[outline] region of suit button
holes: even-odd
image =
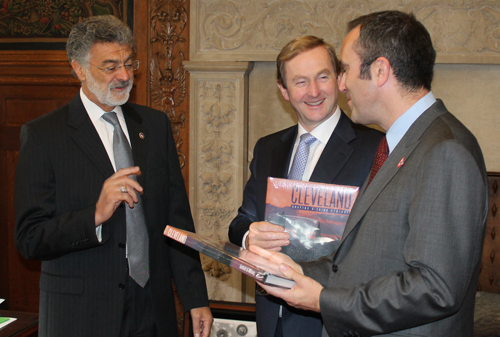
[[[126,246],[124,242],[120,242],[118,245],[118,247],[123,249],[123,248],[127,247]]]
[[[124,289],[125,288],[125,284],[121,283],[120,282],[119,287],[120,289]]]
[[[338,266],[335,264],[333,264],[332,266],[332,270],[335,274],[338,270]]]

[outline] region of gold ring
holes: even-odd
[[[120,187],[120,191],[123,193],[128,193],[128,191],[126,185],[121,185]]]

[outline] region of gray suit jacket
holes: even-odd
[[[326,336],[365,336],[380,335],[403,336],[438,336],[473,337],[473,311],[487,211],[487,176],[481,151],[475,137],[449,112],[439,100],[418,118],[393,151],[368,188],[365,183],[349,218],[340,247],[335,254],[321,260],[304,264],[305,274],[317,280],[325,287],[320,296],[320,304]]]
[[[125,244],[125,206],[120,206],[109,220],[102,225],[102,243],[97,240],[95,229],[95,206],[105,180],[115,172],[99,136],[78,95],[67,105],[24,125],[21,132],[21,146],[16,174],[15,198],[16,220],[15,239],[18,250],[27,258],[43,260],[40,282],[40,336],[56,337],[79,336],[118,336],[123,313],[127,267]],[[124,104],[123,110],[131,142],[135,166],[140,166],[142,173],[137,179],[144,189],[142,197],[150,246],[150,281],[153,309],[160,336],[176,336],[177,325],[171,279],[175,281],[185,310],[208,305],[205,281],[197,253],[166,238],[162,233],[167,224],[194,231],[189,205],[168,117],[163,113],[140,105]]]

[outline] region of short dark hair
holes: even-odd
[[[92,47],[97,43],[110,43],[129,44],[133,49],[133,35],[129,27],[115,16],[109,15],[90,16],[89,17],[74,25],[67,40],[66,47],[68,57],[70,64],[74,59],[80,63],[87,61]]]
[[[361,60],[360,78],[370,79],[370,65],[379,57],[384,57],[388,59],[395,76],[404,89],[414,91],[424,88],[430,90],[433,77],[433,72],[436,56],[430,35],[425,27],[417,20],[413,14],[409,14],[398,11],[381,11],[359,17],[348,23],[348,32],[359,26],[360,30],[359,39],[352,45]]]
[[[285,45],[279,54],[276,61],[277,69],[277,79],[279,84],[286,88],[286,72],[285,63],[301,53],[315,48],[321,46],[325,48],[329,55],[331,60],[335,75],[338,76],[341,70],[341,67],[333,47],[322,39],[315,36],[302,36],[292,40]]]

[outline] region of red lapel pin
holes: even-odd
[[[405,160],[404,156],[399,162],[397,166],[399,168],[404,165],[405,161]]]

